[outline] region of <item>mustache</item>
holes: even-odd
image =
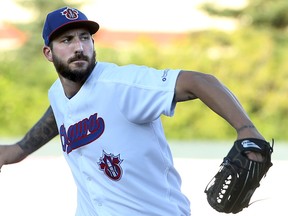
[[[77,54],[74,56],[68,59],[68,63],[71,63],[75,61],[80,60],[89,61],[89,60],[88,56],[86,56],[82,53],[78,53],[80,54]]]

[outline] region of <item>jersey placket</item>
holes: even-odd
[[[82,179],[83,179],[85,183],[86,189],[89,195],[89,199],[94,208],[98,215],[103,215],[103,206],[104,204],[103,199],[103,195],[102,190],[96,182],[95,178],[99,177],[96,172],[99,171],[93,166],[91,166],[89,159],[86,158],[85,152],[90,150],[89,149],[88,147],[83,147],[76,151],[79,152],[79,173],[81,173]],[[95,167],[97,164],[95,161]]]

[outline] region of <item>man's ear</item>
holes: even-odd
[[[50,47],[45,45],[43,48],[43,53],[48,61],[53,62],[52,51]]]

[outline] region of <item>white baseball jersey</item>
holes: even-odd
[[[180,70],[157,70],[149,67],[132,65],[120,66],[110,63],[98,62],[91,75],[76,95],[70,99],[66,97],[59,79],[53,84],[49,91],[49,99],[57,122],[64,155],[70,167],[77,186],[77,207],[76,216],[178,216],[185,216],[190,215],[190,204],[187,198],[181,192],[181,179],[174,167],[171,152],[164,135],[160,118],[162,114],[172,117],[175,106],[173,99],[176,81]]]

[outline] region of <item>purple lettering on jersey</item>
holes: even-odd
[[[94,141],[100,137],[103,133],[105,128],[105,125],[104,120],[95,113],[88,118],[86,118],[80,121],[73,125],[69,126],[69,127],[66,133],[66,127],[62,124],[59,130],[59,134],[61,139],[62,146],[62,150],[68,154],[73,150],[88,144]]]

